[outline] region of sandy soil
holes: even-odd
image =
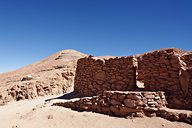
[[[171,122],[167,120],[157,117],[150,118],[146,117],[142,118],[137,118],[131,119],[112,117],[96,113],[88,112],[79,112],[71,110],[66,108],[54,106],[51,106],[52,103],[57,102],[62,100],[52,100],[48,102],[45,102],[45,100],[50,98],[51,97],[47,97],[45,98],[40,98],[32,100],[27,100],[16,102],[10,102],[8,105],[4,106],[0,106],[0,127],[3,128],[62,128],[89,128],[87,127],[96,128],[151,128],[192,128],[192,126],[191,125],[179,122]]]

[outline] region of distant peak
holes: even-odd
[[[54,59],[56,60],[61,59],[68,57],[66,58],[72,58],[70,59],[74,58],[73,59],[75,58],[84,57],[87,55],[85,54],[80,52],[72,49],[65,49],[67,50],[63,50],[59,52],[56,54],[54,55],[58,56]]]
[[[61,54],[82,54],[82,53],[76,50],[72,49],[68,49],[60,51]]]

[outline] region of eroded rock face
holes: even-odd
[[[82,57],[84,57],[87,55],[71,50],[64,50],[53,55],[39,62],[32,64],[28,66],[12,72],[3,74],[0,75],[0,104],[2,105],[12,100],[15,100],[32,99],[39,96],[52,95],[62,94],[73,89],[74,80],[77,60]]]

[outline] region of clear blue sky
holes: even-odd
[[[37,61],[63,49],[75,49],[82,52],[95,55],[130,55],[167,47],[177,47],[186,50],[192,50],[192,0],[0,0],[0,72],[9,71]]]

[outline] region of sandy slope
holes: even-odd
[[[74,50],[63,50],[48,57],[40,61],[26,66],[17,70],[1,74],[0,75],[0,104],[5,104],[10,101],[13,100],[26,99],[35,98],[39,96],[63,94],[63,92],[67,92],[67,91],[72,89],[72,85],[73,85],[77,61],[80,58],[88,56],[84,54]],[[31,80],[24,80],[22,79],[27,77],[25,76],[31,76]],[[18,96],[20,92],[21,96]]]
[[[65,50],[58,52],[40,61],[26,66],[22,68],[18,69],[14,71],[9,72],[0,74],[0,86],[2,86],[2,83],[7,82],[13,82],[17,81],[22,78],[22,77],[31,74],[35,74],[44,71],[52,69],[54,69],[54,66],[73,66],[74,61],[82,57],[85,57],[86,55],[77,51],[73,50]]]
[[[66,108],[54,106],[51,106],[52,103],[57,101],[59,100],[53,100],[49,102],[45,103],[45,99],[48,99],[48,97],[46,98],[40,98],[32,100],[27,100],[16,102],[12,102],[5,106],[0,106],[0,127],[3,128],[58,128],[89,128],[87,127],[96,128],[150,128],[163,128],[161,127],[170,128],[192,128],[192,126],[189,125],[184,123],[176,122],[171,122],[161,118],[156,117],[150,118],[147,117],[143,118],[126,119],[124,118],[108,117],[110,116],[95,113],[87,112],[77,112]]]

